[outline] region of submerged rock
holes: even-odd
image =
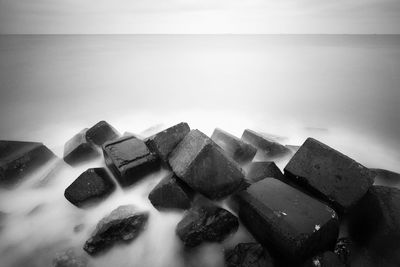
[[[313,257],[311,259],[307,260],[303,267],[345,267],[345,266],[339,259],[336,254],[331,251],[327,251],[323,253]]]
[[[88,265],[88,259],[82,255],[77,255],[75,251],[72,249],[68,249],[68,250],[61,253],[57,253],[57,254],[53,261],[53,267],[87,267]]]
[[[72,166],[75,166],[92,160],[100,156],[100,153],[93,144],[89,142],[86,138],[86,133],[88,129],[86,128],[71,138],[64,146],[64,154],[63,158],[65,162]]]
[[[198,130],[193,130],[185,136],[185,137],[171,154],[169,159],[169,163],[176,175],[191,187],[191,188],[212,199],[217,199],[225,197],[241,188],[244,182],[244,175],[240,167],[230,158],[224,154],[223,150],[204,134]]]
[[[93,144],[99,147],[101,147],[105,142],[110,141],[117,139],[120,135],[117,130],[105,121],[100,121],[89,129],[87,130],[86,135],[86,139]]]
[[[322,199],[331,203],[341,212],[346,211],[357,203],[365,194],[372,185],[374,180],[374,175],[369,169],[363,166],[352,159],[322,143],[312,138],[308,138],[289,162],[284,169],[286,175],[301,186],[309,190]]]
[[[105,199],[109,195],[115,190],[115,184],[104,168],[90,168],[79,176],[65,191],[64,195],[66,199],[76,206],[81,207],[91,203]]]
[[[234,249],[226,251],[225,255],[226,267],[273,267],[274,265],[273,260],[267,250],[264,249],[260,244],[256,243],[239,243]]]
[[[239,212],[239,216],[246,227],[259,242],[270,249],[270,251],[296,262],[300,262],[317,253],[334,247],[339,231],[339,221],[336,212],[323,203],[280,181],[271,177],[270,179],[265,179],[253,184],[244,191],[240,192],[234,199],[238,202]]]
[[[246,177],[246,179],[252,182],[256,182],[268,177],[272,177],[283,181],[284,180],[286,179],[283,175],[279,168],[277,167],[275,163],[270,161],[271,162],[253,162],[249,165],[248,170]]]
[[[147,212],[138,212],[134,206],[130,205],[123,205],[111,212],[111,214],[103,218],[97,225],[95,230],[85,244],[83,249],[89,254],[94,255],[109,249],[115,244],[120,243],[128,243],[135,239],[142,231],[145,227],[147,223],[149,215]]]
[[[21,181],[24,177],[37,169],[56,157],[48,148],[41,143],[16,141],[8,141],[0,140],[0,187],[12,187]]]
[[[113,141],[105,143],[103,147],[104,158],[107,166],[114,174],[119,183],[123,186],[128,186],[138,181],[146,175],[159,169],[159,165],[158,156],[151,152],[143,141],[131,136],[123,137]]]
[[[204,242],[221,242],[230,234],[236,231],[239,225],[238,219],[228,211],[222,208],[213,205],[205,206],[194,207],[187,212],[182,220],[177,224],[176,233],[186,247],[194,247],[199,245]]]

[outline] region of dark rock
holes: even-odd
[[[117,243],[128,243],[135,239],[142,231],[145,227],[147,223],[149,215],[147,212],[138,212],[134,206],[130,205],[123,205],[111,212],[111,214],[105,217],[97,224],[96,229],[91,236],[86,242],[83,249],[89,254],[94,255],[107,250]]]
[[[185,184],[180,180],[172,173],[163,178],[149,194],[149,199],[153,205],[157,209],[186,209],[190,208],[193,191]]]
[[[252,160],[257,153],[257,149],[253,146],[245,142],[233,135],[220,129],[216,128],[212,134],[211,139],[217,144],[225,151],[228,156],[232,158],[239,163],[246,163]]]
[[[370,169],[375,175],[374,185],[381,185],[395,187],[400,187],[400,174],[395,172],[383,169]]]
[[[333,248],[337,238],[339,230],[339,221],[336,212],[323,203],[280,181],[271,177],[270,179],[265,179],[253,184],[246,190],[239,193],[235,198],[239,208],[239,216],[246,227],[261,244],[268,247],[269,251],[274,252],[278,255],[294,261],[302,261],[320,252]]]
[[[324,200],[331,203],[341,212],[346,211],[357,203],[370,187],[373,183],[374,178],[372,172],[367,168],[358,163],[352,159],[322,143],[309,137],[289,162],[284,169],[286,176]]]
[[[159,155],[159,156],[164,162],[168,161],[168,156],[183,138],[190,132],[190,128],[186,122],[182,122],[156,134],[152,136],[145,139],[145,143],[150,149],[152,151]]]
[[[103,199],[112,193],[115,189],[115,185],[105,169],[103,168],[91,168],[81,174],[65,191],[64,195],[66,199],[76,206],[81,207]]]
[[[110,141],[117,139],[120,135],[117,130],[105,121],[100,121],[89,129],[87,130],[86,135],[86,139],[90,142],[97,146],[101,147],[105,142]]]
[[[151,152],[143,141],[131,136],[129,137],[123,137],[105,144],[104,143],[103,150],[106,165],[114,174],[119,183],[123,186],[128,186],[136,182],[148,174],[159,169],[159,163],[157,155]]]
[[[285,156],[291,154],[291,150],[280,144],[263,136],[260,134],[248,129],[246,129],[243,133],[241,139],[248,143],[249,143],[257,148],[262,151],[265,155],[267,159],[273,159]]]
[[[216,199],[225,197],[241,188],[244,181],[244,175],[240,167],[230,158],[225,155],[222,149],[203,133],[198,130],[193,130],[185,136],[185,137],[171,154],[169,159],[169,163],[176,175],[189,185],[193,189],[212,199]]]
[[[254,162],[250,163],[246,177],[246,179],[252,182],[256,182],[263,179],[268,177],[272,177],[283,181],[284,180],[286,179],[283,175],[279,168],[278,168],[274,162]]]
[[[63,158],[65,162],[72,166],[75,166],[86,162],[94,159],[100,156],[100,153],[93,144],[87,141],[86,137],[86,133],[87,129],[83,129],[82,131],[77,134],[64,145],[64,154]]]
[[[53,261],[53,267],[84,267],[88,266],[88,259],[84,257],[81,255],[77,255],[75,251],[73,249],[69,249],[66,251],[61,253],[57,253],[57,254]]]
[[[256,243],[239,243],[234,249],[226,251],[225,255],[226,267],[273,267],[274,265],[273,261],[268,251],[263,248],[260,244]]]
[[[0,187],[12,187],[18,183],[28,174],[34,171],[56,157],[48,148],[41,143],[31,142],[9,141],[0,140]]]
[[[323,253],[313,257],[311,259],[307,260],[305,264],[302,266],[307,267],[343,267],[345,266],[339,259],[336,254],[331,251],[327,251]]]
[[[201,206],[195,207],[189,210],[178,224],[176,229],[176,233],[183,242],[186,247],[194,247],[201,244],[203,242],[221,242],[230,234],[236,231],[239,225],[238,220],[235,216],[225,209],[212,205],[208,206]]]
[[[338,239],[335,246],[334,252],[338,257],[342,263],[344,263],[347,267],[351,266],[350,263],[352,248],[352,243],[351,239],[347,238],[348,237],[344,237]]]

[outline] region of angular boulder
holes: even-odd
[[[244,182],[244,175],[240,167],[231,158],[227,157],[221,148],[217,145],[208,137],[198,130],[193,130],[188,133],[171,154],[169,159],[169,163],[175,174],[193,189],[212,199],[217,199],[225,197],[241,188]]]
[[[147,212],[138,212],[134,206],[130,205],[123,205],[111,212],[111,214],[103,218],[97,225],[95,230],[85,244],[83,249],[90,255],[95,255],[110,249],[114,244],[121,243],[128,243],[134,240],[142,231],[145,227],[147,223],[149,215]]]
[[[273,267],[274,265],[273,260],[267,250],[264,249],[260,244],[256,243],[240,243],[234,248],[225,252],[225,259],[226,267]]]
[[[218,128],[216,128],[212,134],[211,139],[225,151],[228,156],[232,158],[237,162],[241,164],[247,163],[253,159],[257,152],[257,149],[253,146],[247,143],[233,135],[229,133]]]
[[[331,251],[327,251],[323,253],[313,257],[311,259],[307,260],[305,264],[303,264],[303,267],[345,267],[345,266],[339,259],[336,254]]]
[[[186,209],[190,208],[193,191],[185,184],[180,180],[172,173],[162,179],[150,193],[148,198],[156,209],[160,210],[165,209]]]
[[[127,186],[131,185],[153,171],[158,170],[159,166],[158,156],[149,150],[144,142],[132,136],[123,137],[113,141],[107,142],[103,145],[103,150],[105,162],[108,168],[112,171],[119,183],[123,186]]]
[[[65,162],[72,166],[75,166],[86,162],[94,159],[100,156],[100,153],[93,144],[87,141],[86,137],[86,133],[87,129],[83,129],[83,130],[71,138],[64,146],[64,154],[63,158]]]
[[[87,140],[93,144],[101,148],[104,143],[108,141],[111,141],[117,139],[120,135],[120,133],[113,127],[108,123],[105,121],[100,121],[89,129],[87,130],[86,135]]]
[[[246,177],[246,179],[252,182],[257,182],[263,179],[268,177],[272,177],[281,180],[285,180],[285,178],[280,170],[276,165],[274,162],[270,161],[268,162],[253,162],[249,165]]]
[[[194,247],[199,245],[204,242],[221,242],[230,234],[236,231],[239,225],[238,219],[230,212],[222,208],[211,205],[205,205],[192,208],[187,212],[182,220],[177,224],[176,233],[186,247]]]
[[[64,194],[65,198],[75,206],[80,207],[97,202],[104,199],[109,195],[115,190],[115,184],[104,168],[91,168],[81,174],[71,185],[66,188]]]
[[[57,158],[48,148],[41,143],[32,142],[10,141],[0,140],[0,187],[12,187],[21,181],[24,177],[50,161],[51,160]]]
[[[365,194],[372,185],[374,180],[374,174],[368,169],[347,156],[312,138],[308,138],[296,153],[291,159],[284,169],[285,175],[298,184],[313,193],[320,198],[333,204],[336,209],[340,212],[345,212],[359,201]]]
[[[338,236],[339,228],[339,222],[337,214],[329,206],[274,178],[265,179],[253,184],[244,191],[240,192],[235,198],[237,202],[239,211],[239,216],[243,223],[256,239],[270,251],[290,260],[300,262],[320,252],[324,251],[333,247]]]

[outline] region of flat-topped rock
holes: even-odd
[[[198,192],[212,199],[217,199],[225,197],[240,189],[243,185],[244,181],[244,175],[241,169],[234,160],[225,155],[222,149],[217,145],[207,136],[198,130],[193,130],[188,133],[171,154],[169,159],[169,163],[175,174],[193,189]]]
[[[326,145],[312,138],[308,138],[296,153],[291,159],[284,169],[285,175],[308,190],[312,191],[317,196],[333,204],[338,211],[344,212],[356,204],[363,196],[372,185],[374,180],[374,175],[371,171],[354,160]]]
[[[268,162],[253,162],[249,165],[246,177],[246,179],[252,182],[256,182],[268,177],[272,177],[283,181],[284,180],[286,179],[280,170],[276,165],[274,162],[270,161]]]
[[[331,251],[327,251],[323,253],[313,257],[311,259],[307,260],[305,264],[303,264],[303,267],[345,267],[345,266],[339,259],[336,254]]]
[[[151,152],[143,141],[131,136],[123,137],[113,141],[108,142],[103,145],[103,150],[105,162],[108,168],[112,171],[119,183],[123,186],[128,186],[138,181],[148,174],[153,172],[159,169],[159,163],[158,156]]]
[[[244,191],[240,192],[235,198],[239,208],[239,216],[245,226],[260,243],[267,247],[270,251],[290,260],[300,262],[320,252],[324,251],[333,247],[338,236],[339,228],[339,222],[337,214],[329,206],[274,178],[265,179],[253,184]]]
[[[86,135],[87,140],[93,144],[99,147],[101,147],[105,142],[110,141],[117,139],[120,135],[120,133],[113,127],[108,123],[105,121],[100,121],[93,126],[89,129],[87,130]]]
[[[97,202],[104,199],[109,195],[115,190],[115,184],[104,168],[91,168],[81,174],[71,185],[66,188],[64,195],[68,201],[70,201],[74,206],[80,207]]]
[[[65,162],[72,166],[75,166],[92,160],[100,156],[100,153],[93,144],[89,142],[86,138],[86,133],[88,129],[86,128],[77,134],[73,136],[70,140],[65,143],[64,148],[64,153],[63,158]]]
[[[225,252],[225,259],[226,267],[271,267],[275,266],[271,257],[267,250],[263,248],[260,244],[256,243],[240,243],[234,248]]]
[[[26,176],[56,157],[48,148],[41,143],[33,142],[11,141],[0,140],[0,187],[11,187],[17,184]]]

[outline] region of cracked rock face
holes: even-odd
[[[225,252],[225,261],[227,267],[274,267],[273,261],[268,251],[263,248],[261,244],[255,243],[240,243],[234,248]]]

